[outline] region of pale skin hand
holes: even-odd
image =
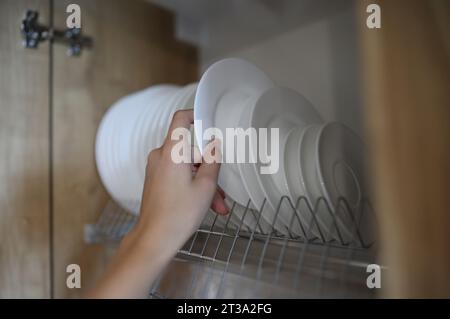
[[[151,285],[158,275],[180,248],[199,226],[209,207],[221,214],[226,214],[228,210],[224,202],[224,194],[217,186],[217,181],[220,163],[204,163],[195,168],[190,164],[186,163],[176,164],[171,160],[171,150],[176,141],[170,140],[171,132],[178,127],[184,127],[188,129],[193,120],[193,110],[183,110],[175,113],[164,144],[158,149],[151,152],[148,158],[145,182],[139,219],[136,226],[123,240],[116,255],[104,275],[95,287],[89,292],[88,297],[93,298],[146,298]],[[212,141],[206,146],[218,152],[220,148],[217,141]]]

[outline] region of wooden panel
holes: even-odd
[[[83,53],[80,58],[70,58],[65,55],[65,48],[55,46],[54,59],[54,162],[55,292],[55,297],[76,297],[91,285],[103,270],[107,254],[104,247],[100,245],[87,245],[83,243],[83,228],[86,223],[94,223],[109,199],[98,177],[94,160],[94,140],[98,124],[106,109],[121,96],[157,83],[166,82],[182,84],[197,80],[196,52],[193,48],[176,42],[173,38],[173,18],[169,13],[142,1],[119,1],[86,0],[77,2],[81,7],[83,32],[95,38],[93,51]],[[81,291],[67,289],[65,285],[66,279],[66,266],[72,263],[80,264],[82,271],[82,287]],[[65,6],[71,1],[56,1],[55,6],[55,25],[61,27],[65,21]]]
[[[378,31],[365,28],[366,6],[374,1],[360,2],[362,36],[366,85],[366,115],[371,140],[377,210],[380,218],[383,255],[388,266],[387,295],[397,297],[450,297],[450,89],[450,1],[397,0],[393,1],[375,1],[381,5],[382,26]]]
[[[21,19],[24,15],[26,9],[38,9],[41,15],[40,21],[48,22],[49,1],[6,0],[0,2],[0,182],[0,298],[48,298],[50,291],[49,246],[49,150],[48,136],[49,132],[48,83],[48,44],[44,44],[37,50],[24,49],[21,45],[19,29]]]

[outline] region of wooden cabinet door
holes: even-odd
[[[66,6],[74,1],[30,0],[1,0],[0,5],[0,247],[0,297],[62,298],[79,296],[94,283],[106,264],[108,256],[103,245],[89,245],[84,242],[84,226],[96,221],[109,199],[100,181],[95,165],[94,148],[96,131],[103,114],[112,103],[122,96],[158,83],[185,84],[197,80],[196,50],[174,39],[174,21],[172,13],[140,0],[78,0],[81,10],[82,31],[93,38],[94,46],[92,50],[82,52],[81,57],[67,57],[65,45],[44,43],[36,50],[23,49],[19,29],[21,19],[27,9],[39,10],[41,23],[48,25],[51,10],[55,29],[66,29]],[[78,264],[81,268],[81,289],[68,289],[66,267],[71,264]]]
[[[0,298],[46,298],[50,296],[49,203],[49,74],[49,43],[40,46],[38,50],[27,50],[22,47],[19,28],[26,9],[35,9],[41,13],[40,21],[48,23],[49,1],[15,0],[1,0],[0,5]]]
[[[385,294],[390,297],[417,298],[431,297],[450,298],[450,195],[450,90],[450,2],[440,0],[424,1],[418,0],[376,1],[381,7],[381,29],[366,29],[366,7],[375,1],[359,1],[360,20],[365,80],[366,107],[365,112],[368,126],[376,201],[376,208],[379,218],[383,260],[388,266]]]
[[[76,2],[81,6],[82,31],[93,38],[95,44],[92,50],[83,52],[79,58],[71,58],[66,55],[66,47],[55,44],[53,58],[53,81],[54,87],[53,110],[53,152],[54,258],[54,284],[56,297],[78,296],[82,291],[94,283],[107,259],[107,253],[103,245],[86,245],[83,240],[83,229],[85,224],[94,223],[109,199],[98,177],[94,159],[95,134],[100,120],[107,108],[120,97],[157,83],[172,83],[185,84],[197,80],[196,51],[190,47],[175,40],[173,32],[174,21],[172,14],[143,1],[107,0],[85,0]],[[73,263],[80,265],[82,274],[82,290],[68,289],[66,285],[66,266]],[[55,1],[54,14],[56,27],[60,28],[64,27],[66,18],[65,8],[72,1]]]

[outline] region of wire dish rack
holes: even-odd
[[[368,288],[366,281],[368,277],[367,265],[375,263],[377,254],[376,237],[376,221],[374,212],[368,200],[362,200],[357,207],[352,207],[345,198],[340,198],[335,206],[331,206],[324,198],[319,198],[313,208],[304,197],[300,197],[295,204],[287,196],[280,198],[275,214],[270,213],[265,200],[260,209],[251,208],[250,200],[239,219],[236,213],[239,205],[233,201],[229,214],[224,216],[208,213],[200,227],[185,244],[155,282],[148,293],[150,298],[374,298],[377,290]],[[117,242],[131,229],[136,221],[136,216],[128,213],[110,201],[96,224],[87,226],[85,233],[87,242]],[[289,225],[283,233],[274,228],[282,205],[288,205],[292,210],[292,217]],[[352,237],[343,238],[338,219],[343,214],[348,216],[352,222]],[[317,221],[316,216],[318,211],[330,213],[332,222],[325,230]],[[244,221],[250,216],[257,221],[252,229]],[[302,234],[296,235],[291,231],[296,223]],[[267,224],[267,216],[273,216],[272,223]],[[305,216],[310,216],[309,222],[305,222]]]

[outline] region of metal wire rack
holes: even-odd
[[[224,216],[208,213],[201,226],[179,251],[177,255],[151,287],[149,297],[154,298],[310,298],[314,297],[363,298],[373,298],[376,292],[366,286],[367,266],[375,262],[377,250],[376,243],[376,219],[369,201],[363,200],[355,207],[350,205],[345,198],[340,198],[335,206],[331,206],[324,198],[320,198],[313,206],[302,196],[293,204],[288,196],[280,198],[275,214],[271,213],[269,206],[265,201],[260,209],[251,208],[250,200],[245,208],[233,201],[229,214]],[[126,212],[113,203],[109,203],[96,224],[86,226],[86,241],[91,242],[117,242],[131,229],[136,221],[136,217]],[[286,229],[281,231],[275,227],[281,207],[290,207],[292,217]],[[347,216],[352,223],[352,236],[343,236],[339,220]],[[316,219],[318,212],[330,214],[332,222],[326,229]],[[247,217],[256,221],[253,227],[248,226]],[[240,209],[240,214],[235,213]]]

